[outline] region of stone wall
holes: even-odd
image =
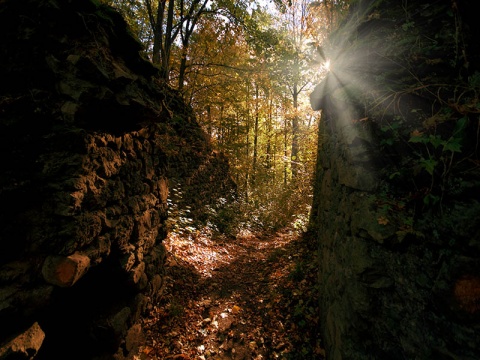
[[[319,152],[319,167],[317,176],[313,220],[319,248],[319,292],[321,299],[321,320],[328,359],[474,359],[478,357],[479,350],[480,248],[480,204],[477,198],[459,199],[453,204],[444,207],[443,215],[424,214],[414,218],[414,210],[404,206],[402,199],[382,190],[383,182],[369,160],[369,148],[378,146],[371,138],[367,129],[353,125],[350,129],[336,127],[337,111],[328,118],[325,111],[320,126],[321,136],[324,140]]]
[[[413,42],[423,41],[408,27],[421,27],[420,38],[450,38],[438,28],[455,30],[453,23],[459,16],[447,1],[435,5],[411,2],[400,10],[398,3],[386,1],[376,2],[360,1],[337,35],[336,44],[348,44],[349,48],[331,60],[335,71],[312,93],[312,107],[323,110],[319,133],[320,141],[311,224],[318,240],[319,258],[319,292],[321,300],[321,324],[328,359],[477,359],[480,354],[480,203],[479,199],[480,177],[478,166],[463,167],[464,162],[478,162],[478,149],[470,144],[478,143],[478,111],[455,113],[447,102],[455,98],[449,87],[441,87],[445,98],[414,88],[413,74],[427,75],[423,85],[450,83],[469,91],[477,86],[467,82],[478,70],[480,64],[470,63],[469,70],[432,60],[440,57],[447,58],[455,39],[445,40],[434,55]],[[418,139],[445,140],[444,146],[455,139],[451,129],[459,129],[458,124],[468,126],[458,139],[462,146],[460,152],[450,151]],[[464,21],[464,40],[479,26]],[[431,127],[432,116],[444,110],[448,115]],[[433,168],[422,167],[428,150],[432,156]],[[447,153],[452,162],[447,174],[442,162]],[[402,46],[393,49],[393,39],[402,40]],[[457,2],[459,9],[465,11],[466,2]],[[383,102],[391,94],[391,107]]]
[[[118,13],[91,0],[7,1],[1,1],[0,17],[0,168],[0,358],[81,359],[130,357],[142,339],[140,316],[148,311],[162,294],[165,226],[167,217],[170,177],[198,178],[197,174],[202,166],[210,171],[211,178],[196,181],[196,189],[211,188],[211,182],[231,184],[228,174],[228,160],[214,153],[191,111],[174,91],[155,80],[156,68],[141,56],[142,45],[131,35],[125,22]],[[223,187],[219,186],[210,197],[221,196]],[[214,167],[207,167],[216,156],[220,159]],[[182,152],[193,156],[178,157]]]

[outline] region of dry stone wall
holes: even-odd
[[[367,129],[353,125],[350,129],[338,126],[339,111],[329,113],[324,109],[319,135],[324,139],[319,152],[319,166],[317,170],[315,201],[312,215],[319,251],[319,286],[321,323],[328,359],[476,359],[479,354],[479,332],[480,236],[480,204],[477,198],[459,199],[451,205],[445,207],[443,215],[424,214],[415,219],[414,229],[409,227],[414,216],[412,209],[406,208],[397,197],[400,208],[396,208],[394,197],[385,197],[378,168],[372,168],[371,162],[365,163],[367,157],[377,155],[368,149],[377,149],[379,144],[372,140]]]
[[[192,113],[177,93],[155,80],[156,68],[141,56],[142,46],[130,33],[123,18],[111,9],[89,0],[5,1],[0,4],[0,168],[0,358],[78,359],[131,357],[142,338],[140,317],[148,311],[162,294],[164,251],[162,241],[166,234],[170,176],[193,178],[196,170],[216,157]],[[213,182],[229,184],[227,159],[223,158],[210,171]],[[203,179],[197,183],[198,191],[212,186]],[[222,186],[218,186],[209,196],[220,196]],[[195,154],[190,157],[174,157],[179,153]]]
[[[477,359],[480,354],[480,234],[479,167],[463,167],[464,162],[478,162],[479,150],[470,144],[478,143],[478,111],[456,113],[449,103],[455,96],[448,86],[442,86],[438,93],[422,92],[416,83],[420,78],[423,84],[450,84],[467,92],[477,86],[462,80],[476,75],[480,64],[471,62],[466,76],[467,68],[431,60],[449,57],[456,44],[448,29],[455,33],[455,20],[468,13],[468,2],[456,2],[457,8],[451,8],[450,2],[411,2],[401,9],[395,1],[360,1],[352,9],[352,14],[338,34],[337,44],[343,45],[337,58],[332,58],[332,65],[337,67],[311,95],[312,107],[323,110],[318,134],[320,140],[311,227],[318,239],[320,312],[327,359]],[[441,166],[448,142],[457,139],[461,144],[461,152],[448,151],[449,173]],[[479,27],[463,18],[464,39],[476,40],[471,36]],[[427,39],[444,39],[443,46],[422,48],[418,42]],[[446,140],[441,147],[421,139]],[[430,151],[433,168],[423,167]],[[391,94],[391,108],[381,101]],[[461,136],[458,123],[467,127]],[[434,114],[448,114],[440,120]],[[437,97],[444,90],[447,98]],[[469,42],[462,47],[470,49]],[[431,203],[438,196],[441,200]]]

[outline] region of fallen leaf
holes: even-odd
[[[154,349],[148,346],[144,348],[142,352],[147,355]]]

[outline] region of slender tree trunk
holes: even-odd
[[[277,166],[276,168],[277,162],[277,148],[278,134],[276,131],[274,135],[273,155],[272,164],[273,162],[273,172],[272,183],[275,184],[276,184],[277,174]]]
[[[248,81],[247,84],[246,106],[247,111],[246,118],[246,156],[247,162],[249,162],[250,148],[250,140],[249,136],[250,130],[250,114],[249,105],[250,87]],[[249,167],[247,164],[246,168],[245,181],[245,197],[247,204],[249,201]]]
[[[187,65],[187,50],[185,46],[184,46],[182,50],[179,72],[178,85],[178,89],[181,93],[183,90]]]
[[[294,89],[293,97],[294,115],[292,121],[292,142],[291,157],[291,161],[292,177],[294,178],[298,175],[299,157],[299,128],[298,105],[298,96],[297,87],[295,84]]]
[[[154,34],[153,43],[153,51],[152,62],[157,65],[161,63],[161,57],[160,57],[162,45],[162,38],[160,34],[159,36],[155,30]]]
[[[288,185],[287,184],[287,163],[288,147],[287,138],[288,140],[287,131],[288,131],[287,126],[287,117],[285,117],[284,120],[284,186]]]
[[[173,28],[174,4],[174,0],[168,0],[168,6],[166,24],[164,29],[165,15],[165,9],[167,0],[158,0],[158,5],[156,15],[154,15],[151,0],[145,0],[150,23],[153,31],[153,51],[152,62],[160,66],[160,77],[168,82],[169,74],[169,68],[171,48],[173,41],[173,36],[172,32]]]
[[[234,129],[235,139],[240,139],[240,116],[237,110],[236,115],[236,128]],[[234,147],[234,152],[235,156],[234,158],[235,168],[238,168],[238,166],[240,155],[240,148],[237,146]],[[235,172],[235,180],[238,185],[240,182],[239,173],[239,171]]]
[[[147,8],[147,11],[151,28],[153,33],[153,51],[152,62],[155,64],[161,64],[161,55],[163,51],[164,43],[163,44],[164,32],[163,26],[164,18],[164,13],[166,2],[166,0],[159,0],[156,13],[155,15],[152,6],[151,0],[145,0],[145,4]]]
[[[268,92],[268,99],[269,103],[268,105],[267,126],[267,130],[266,128],[267,136],[266,157],[266,167],[269,171],[272,167],[272,157],[271,140],[272,136],[273,108],[273,95],[270,95],[270,92]]]
[[[174,8],[175,0],[169,0],[168,8],[167,13],[166,27],[164,41],[164,48],[162,49],[161,64],[161,78],[165,80],[168,84],[169,80],[170,68],[171,46],[172,48],[174,38],[173,33],[173,26]]]
[[[273,159],[273,182],[276,183],[277,175],[277,150],[279,132],[275,131],[274,132],[274,140]],[[278,107],[276,107],[275,114],[275,119],[278,119]]]
[[[182,39],[182,49],[181,60],[179,69],[178,88],[181,92],[183,90],[187,65],[187,55],[191,37],[200,18],[204,13],[209,0],[203,0],[202,4],[200,0],[194,0],[191,4],[187,15],[185,18],[182,12],[182,17],[185,21],[185,25],[182,29],[181,35]],[[181,6],[183,12],[183,0],[181,1]],[[196,7],[199,5],[201,6],[196,11]]]
[[[207,111],[207,129],[209,138],[211,139],[212,137],[213,126],[212,121],[211,109],[210,105],[207,105],[206,109]]]
[[[266,161],[265,166],[267,170],[270,170],[271,168],[271,150],[272,152],[271,145],[271,141],[270,136],[267,140],[266,151]]]
[[[259,88],[258,83],[255,83],[255,117],[254,128],[253,151],[252,174],[252,181],[255,181],[256,171],[257,171],[258,151],[258,139],[259,117]]]
[[[219,144],[222,145],[225,143],[225,125],[223,117],[224,115],[224,105],[221,105],[220,114],[219,124],[220,128],[218,132],[219,140]]]

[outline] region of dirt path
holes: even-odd
[[[138,355],[140,359],[323,359],[324,354],[319,340],[317,318],[318,312],[314,282],[316,274],[311,251],[307,249],[305,243],[294,231],[284,230],[268,237],[259,237],[252,234],[245,234],[234,239],[211,239],[205,236],[171,236],[165,243],[168,251],[167,264],[167,289],[161,302],[144,321],[148,336],[147,343]]]

